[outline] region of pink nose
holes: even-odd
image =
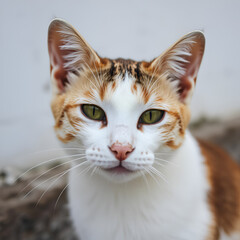
[[[131,144],[125,145],[123,145],[115,143],[110,147],[109,148],[111,151],[119,161],[121,161],[125,160],[134,149]]]

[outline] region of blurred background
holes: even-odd
[[[196,89],[192,105],[192,121],[196,121],[200,118],[223,120],[234,118],[240,116],[240,81],[239,76],[240,56],[240,31],[239,27],[240,19],[240,1],[234,0],[203,0],[199,1],[187,0],[171,0],[167,1],[157,0],[142,1],[136,0],[127,0],[115,1],[109,0],[93,1],[71,0],[67,1],[55,0],[48,1],[44,0],[39,1],[25,0],[18,1],[10,0],[6,1],[1,0],[0,17],[0,41],[1,51],[0,66],[1,70],[0,105],[0,167],[11,164],[18,165],[31,164],[32,159],[27,159],[26,154],[58,146],[52,128],[54,124],[49,104],[51,97],[49,74],[49,64],[47,48],[47,33],[49,22],[57,16],[70,22],[100,55],[112,58],[121,57],[139,60],[145,59],[150,60],[159,55],[168,47],[186,33],[198,29],[203,30],[206,36],[206,46],[205,53],[198,77]]]
[[[195,30],[203,30],[206,37],[206,46],[205,53],[198,77],[197,84],[192,104],[192,121],[191,128],[194,135],[213,141],[228,149],[231,155],[240,162],[240,76],[239,72],[240,64],[240,0],[203,0],[199,1],[189,0],[123,0],[119,1],[107,0],[50,0],[35,1],[31,0],[0,0],[0,67],[1,71],[0,86],[0,233],[0,239],[15,240],[32,240],[75,239],[68,213],[66,196],[64,191],[56,208],[52,207],[66,183],[65,179],[59,179],[54,187],[49,189],[47,180],[56,173],[55,169],[49,174],[47,169],[41,179],[35,179],[42,171],[30,173],[14,184],[15,179],[23,169],[63,154],[58,150],[59,146],[53,131],[54,121],[50,110],[51,90],[49,74],[49,62],[47,48],[47,32],[50,21],[56,17],[63,18],[73,25],[95,50],[103,57],[115,58],[119,57],[150,60],[157,56],[186,33]],[[44,198],[39,197],[46,192]],[[38,201],[38,207],[33,207]]]

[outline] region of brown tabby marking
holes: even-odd
[[[126,72],[130,75],[137,80],[134,82],[142,84],[148,79],[151,79],[152,75],[145,71],[144,70],[144,62],[139,62],[129,59],[124,59],[120,58],[112,60],[110,59],[105,58],[104,61],[104,65],[100,66],[102,67],[98,69],[95,69],[100,72],[100,74],[104,76],[104,81],[109,82],[116,80],[116,76],[120,76],[123,77],[123,81],[126,73]],[[136,91],[136,86],[134,88]]]
[[[216,223],[215,227],[217,234],[215,234],[217,240],[221,229],[227,234],[240,230],[240,206],[239,202],[240,196],[240,169],[236,162],[234,162],[228,154],[218,147],[212,144],[204,142],[199,140],[201,150],[206,160],[206,166],[208,171],[208,175],[209,181],[211,185],[211,189],[208,196],[208,200]]]

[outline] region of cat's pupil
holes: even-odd
[[[149,117],[151,122],[152,118],[152,111],[150,111],[149,114],[150,116]]]
[[[95,107],[93,107],[93,116],[95,116]]]

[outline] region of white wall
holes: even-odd
[[[240,56],[240,1],[203,0],[199,1],[188,0],[150,0],[146,1],[132,0],[113,1],[101,0],[80,1],[74,0],[65,1],[55,0],[43,0],[39,1],[27,0],[16,1],[10,0],[1,0],[0,15],[0,44],[1,48],[0,59],[1,78],[0,97],[0,161],[2,165],[14,163],[20,165],[26,163],[25,154],[38,150],[54,147],[56,143],[52,129],[53,121],[49,106],[50,97],[49,82],[49,67],[46,42],[48,24],[55,17],[60,17],[72,23],[90,44],[100,55],[113,58],[120,57],[149,60],[158,55],[171,44],[187,32],[197,29],[204,30],[207,40],[205,56],[199,74],[196,92],[193,101],[193,118],[196,119],[200,116],[204,115],[208,117],[229,118],[240,114],[240,81],[239,76]]]

